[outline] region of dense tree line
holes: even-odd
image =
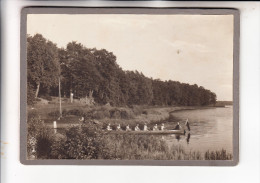
[[[104,49],[98,50],[94,48],[85,48],[82,44],[74,42],[68,43],[66,48],[58,48],[53,42],[46,40],[40,33],[33,36],[27,35],[27,98],[29,104],[39,96],[58,96],[58,82],[59,76],[61,81],[61,92],[64,97],[69,97],[71,91],[76,98],[82,98],[92,93],[96,103],[101,104],[109,103],[112,105],[197,105],[207,105],[216,103],[216,94],[200,86],[186,84],[175,81],[163,81],[146,77],[141,72],[135,71],[125,71],[117,64],[115,54]]]

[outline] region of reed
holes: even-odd
[[[207,151],[205,154],[197,151],[192,151],[186,152],[181,145],[173,145],[170,147],[166,144],[164,140],[157,136],[135,135],[110,135],[106,140],[106,144],[111,153],[110,159],[133,160],[232,160],[232,154],[228,153],[224,149],[220,151]]]

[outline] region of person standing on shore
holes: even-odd
[[[73,95],[74,95],[71,91],[70,96],[70,102],[73,103]]]

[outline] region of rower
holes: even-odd
[[[161,127],[161,131],[165,130],[164,129],[164,123],[162,123]]]
[[[118,131],[122,130],[121,129],[120,123],[119,125],[118,123],[117,130]]]
[[[144,125],[144,131],[148,131],[148,128],[146,122]]]
[[[153,131],[158,131],[158,129],[157,124],[153,127]]]
[[[189,119],[187,119],[185,124],[188,129],[189,132],[190,130],[190,126],[188,120]]]
[[[82,117],[78,120],[81,122],[85,121],[84,120],[84,117]]]
[[[128,124],[126,127],[126,131],[131,131],[130,127],[129,126]]]
[[[112,129],[110,126],[110,124],[108,124],[107,129],[109,131],[113,130]]]
[[[135,131],[140,131],[139,124],[137,124],[135,128]]]

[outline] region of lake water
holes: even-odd
[[[189,121],[191,130],[189,134],[178,136],[174,135],[168,136],[163,137],[169,145],[174,144],[183,146],[185,150],[189,150],[196,151],[205,152],[208,150],[221,150],[222,148],[226,150],[230,153],[232,153],[233,145],[232,141],[233,129],[233,106],[229,106],[224,108],[214,108],[210,109],[178,111],[172,113],[172,115],[182,121],[181,126],[184,127],[184,122],[188,117]],[[170,122],[165,125],[169,128],[173,127],[176,123]]]

